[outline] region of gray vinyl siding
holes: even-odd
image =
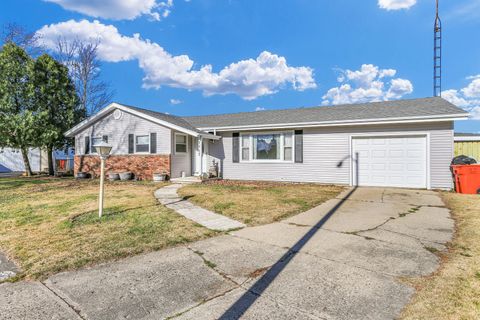
[[[172,148],[171,155],[172,161],[171,168],[172,166],[171,173],[172,178],[181,177],[181,172],[184,171],[187,177],[192,174],[191,169],[192,171],[192,138],[187,135],[187,153],[175,153],[175,131],[173,131],[172,136]]]
[[[111,154],[118,155],[123,155],[128,154],[128,134],[141,135],[148,135],[153,132],[157,132],[157,154],[171,154],[171,129],[167,128],[134,115],[127,112],[123,112],[122,117],[118,120],[114,118],[112,112],[107,115],[75,136],[76,154],[85,154],[85,137],[101,137],[108,134],[108,143],[113,146]]]
[[[453,185],[452,175],[449,168],[450,168],[451,161],[454,156],[454,138],[453,121],[448,129],[442,130],[436,130],[430,134],[430,155],[431,159],[430,163],[431,177],[431,187],[441,189],[451,189]]]
[[[350,184],[351,159],[351,147],[350,142],[351,136],[358,134],[373,134],[377,135],[397,133],[429,133],[430,141],[430,166],[431,188],[451,189],[452,181],[449,169],[450,162],[453,155],[453,122],[430,123],[395,125],[354,126],[313,128],[297,128],[304,130],[304,163],[268,163],[248,162],[232,163],[232,132],[216,132],[223,137],[220,143],[210,143],[210,155],[219,161],[222,175],[226,179],[283,181],[300,182],[309,182],[333,184]]]

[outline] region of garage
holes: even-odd
[[[417,135],[413,136],[396,136],[352,137],[352,149],[354,157],[357,157],[357,161],[353,168],[354,173],[352,179],[355,184],[361,186],[399,187],[410,188],[427,188],[427,137],[424,135]]]

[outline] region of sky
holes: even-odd
[[[332,107],[336,104],[428,97],[433,95],[433,27],[435,12],[435,0],[301,0],[289,1],[267,0],[2,0],[0,6],[0,25],[14,22],[41,36],[42,44],[53,53],[57,39],[97,41],[102,77],[115,92],[114,101],[178,115],[197,115],[305,107],[322,105]],[[480,0],[440,0],[440,15],[443,26],[443,77],[442,96],[471,113],[473,119],[454,123],[457,132],[480,132]]]

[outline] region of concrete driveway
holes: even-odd
[[[398,316],[413,294],[415,289],[397,279],[407,276],[416,277],[431,274],[439,265],[439,258],[432,252],[445,249],[445,243],[451,240],[454,223],[437,194],[431,191],[373,188],[350,190],[318,207],[284,221],[263,226],[246,228],[229,234],[184,246],[134,257],[84,270],[57,274],[43,283],[27,282],[0,285],[0,319],[156,319],[167,318],[186,319],[392,319]]]

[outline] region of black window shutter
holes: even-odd
[[[128,152],[129,154],[133,154],[134,152],[134,134],[129,134],[128,137]]]
[[[103,142],[108,143],[108,135],[103,135],[102,140]]]
[[[85,138],[85,150],[84,154],[89,154],[90,152],[90,138],[91,137],[87,136]]]
[[[239,161],[239,140],[240,135],[238,132],[234,132],[232,135],[232,160],[234,163],[238,163]]]
[[[303,163],[303,130],[295,130],[295,163]]]
[[[150,153],[153,154],[157,153],[157,134],[155,133],[150,133]]]

